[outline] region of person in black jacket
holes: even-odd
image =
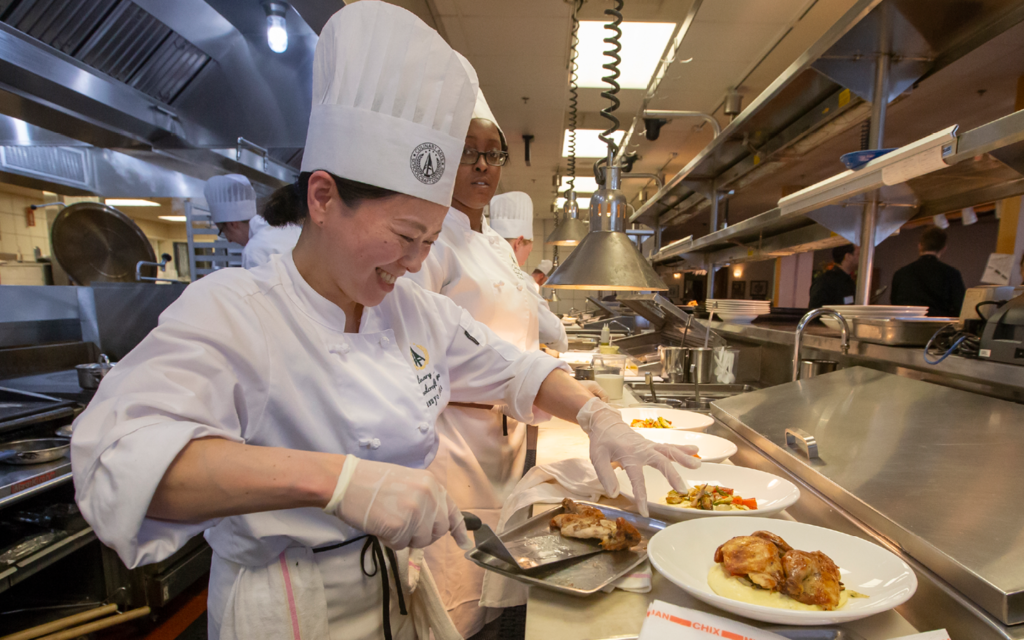
[[[965,294],[965,286],[960,272],[955,268],[938,260],[946,247],[947,233],[938,227],[930,227],[923,233],[919,242],[919,258],[914,262],[898,270],[893,277],[891,300],[892,305],[928,306],[928,316],[951,317],[959,316]]]
[[[817,308],[827,305],[834,305],[853,304],[856,291],[856,282],[852,275],[857,266],[859,257],[859,247],[852,245],[842,245],[833,249],[832,254],[835,265],[813,280],[810,290],[810,308]]]

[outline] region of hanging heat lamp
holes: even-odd
[[[581,4],[580,0],[575,0],[573,4],[570,61],[570,73],[569,82],[570,96],[568,142],[568,190],[564,193],[565,199],[561,221],[556,217],[556,227],[544,242],[549,245],[562,246],[576,246],[590,232],[587,223],[579,217],[579,209],[575,190],[576,166],[576,133],[578,94],[577,76],[578,65],[576,61],[579,55],[577,48],[579,41],[578,37],[579,23],[577,12]]]
[[[615,47],[604,53],[614,61],[603,66],[611,73],[602,79],[612,87],[601,95],[609,98],[612,104],[600,113],[613,124],[599,136],[608,147],[608,159],[595,164],[595,174],[600,163],[605,162],[602,185],[591,198],[589,232],[579,243],[577,247],[551,275],[545,286],[552,288],[616,291],[661,291],[669,289],[625,233],[627,206],[626,198],[620,189],[621,169],[614,161],[617,146],[609,136],[617,130],[620,122],[612,114],[618,106],[618,71],[622,15],[623,0],[616,0],[615,9],[606,9],[604,14],[612,16],[613,20],[605,25],[606,29],[613,32],[613,36],[605,40]]]

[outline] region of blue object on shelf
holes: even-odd
[[[851,170],[857,170],[872,160],[896,150],[894,147],[887,149],[881,149],[857,151],[842,155],[840,159],[847,168]]]

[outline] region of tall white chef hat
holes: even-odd
[[[510,192],[494,196],[490,202],[490,218],[489,223],[492,229],[504,238],[511,239],[522,236],[528,240],[533,240],[533,207],[532,200],[529,195],[523,192]]]
[[[315,51],[313,71],[313,103],[301,171],[323,170],[346,179],[388,189],[446,206],[450,205],[455,176],[478,89],[475,71],[464,65],[444,40],[411,12],[385,2],[355,2],[334,13],[323,28]]]
[[[256,193],[250,182],[245,176],[237,174],[228,174],[213,177],[208,180],[204,189],[204,195],[210,210],[212,218],[215,223],[224,223],[234,221],[247,221],[256,215]]]
[[[508,147],[504,133],[493,114],[482,90],[478,90],[472,115],[472,119],[482,119],[492,122],[498,130],[502,146],[502,150],[507,151]],[[475,74],[475,71],[470,62],[461,53],[455,52],[469,73]]]
[[[546,276],[550,275],[553,267],[553,261],[545,259],[540,261],[535,270],[539,271]]]

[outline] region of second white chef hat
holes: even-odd
[[[411,12],[385,2],[355,2],[338,11],[325,24],[316,47],[313,69],[313,102],[301,171],[325,170],[339,177],[389,189],[446,206],[450,205],[455,176],[478,91],[477,77],[471,66],[464,65],[446,42]]]
[[[245,176],[238,174],[227,174],[209,178],[204,189],[204,196],[207,202],[213,221],[218,224],[235,221],[247,221],[256,215],[256,193],[250,182]]]
[[[472,119],[481,119],[489,121],[494,124],[498,130],[503,152],[508,151],[507,141],[503,132],[487,102],[481,88],[476,95],[475,103],[472,115]],[[469,61],[461,54],[456,51],[456,54],[468,72],[475,75],[475,70]]]
[[[553,268],[553,264],[552,260],[545,259],[540,261],[535,270],[539,271],[546,276],[550,275]]]
[[[533,208],[532,199],[525,192],[510,192],[494,196],[490,203],[490,216],[489,223],[492,229],[504,238],[513,239],[522,236],[529,240],[533,240]]]

